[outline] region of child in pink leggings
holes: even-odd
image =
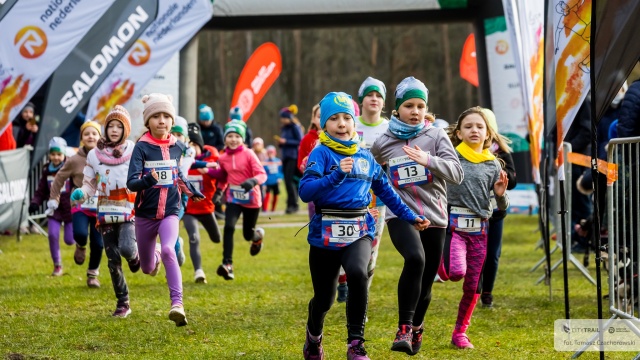
[[[486,254],[487,242],[487,224],[492,212],[490,193],[493,189],[499,210],[507,210],[509,203],[506,191],[508,181],[507,176],[498,160],[488,149],[497,135],[488,124],[485,116],[480,107],[474,107],[465,111],[460,115],[454,130],[449,134],[452,142],[456,149],[464,174],[464,179],[459,185],[449,184],[447,190],[449,206],[449,222],[442,260],[438,274],[444,280],[458,281],[464,278],[463,295],[459,305],[458,315],[452,337],[452,344],[461,349],[474,348],[466,333],[470,323],[471,317],[479,297],[479,283]]]

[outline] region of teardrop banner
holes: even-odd
[[[259,103],[280,74],[282,69],[282,61],[280,51],[274,43],[268,42],[259,46],[250,57],[244,67],[239,77],[231,103],[232,107],[239,106],[242,112],[244,121],[247,121]]]

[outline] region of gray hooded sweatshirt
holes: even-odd
[[[430,153],[429,165],[425,168],[433,175],[429,183],[418,185],[411,184],[403,188],[398,188],[392,179],[391,175],[388,170],[387,175],[394,184],[394,189],[406,204],[419,215],[424,215],[431,223],[430,227],[448,227],[447,198],[447,189],[446,182],[454,184],[460,184],[464,176],[458,156],[449,138],[443,129],[427,126],[413,138],[406,140],[399,139],[388,130],[376,140],[371,150],[377,162],[381,164],[389,163],[390,159],[407,156],[402,147],[406,145],[412,147],[417,144],[423,151]],[[397,216],[387,209],[386,216],[387,221]]]

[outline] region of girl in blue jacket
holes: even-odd
[[[317,213],[312,217],[309,229],[308,240],[310,244],[309,263],[314,295],[309,304],[306,338],[303,353],[305,359],[323,358],[324,354],[321,344],[324,318],[335,298],[340,265],[344,268],[348,278],[350,291],[346,310],[348,334],[347,343],[347,359],[369,359],[363,346],[365,321],[368,302],[367,268],[371,254],[372,241],[375,231],[375,220],[366,207],[371,201],[370,189],[400,218],[412,224],[419,230],[427,228],[430,222],[426,218],[418,216],[405,205],[390,186],[384,173],[369,151],[358,147],[358,136],[355,130],[355,112],[351,97],[343,92],[333,92],[326,95],[320,103],[321,114],[320,125],[324,131],[319,136],[320,145],[311,152],[300,184],[299,195],[304,202],[314,201]]]

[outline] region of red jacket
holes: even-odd
[[[312,128],[301,140],[298,152],[297,167],[301,172],[304,172],[304,168],[301,168],[304,159],[309,156],[311,152],[316,145],[319,138],[318,131]]]
[[[188,173],[188,179],[194,186],[200,190],[205,197],[205,199],[199,202],[195,202],[189,198],[185,212],[185,213],[193,215],[211,214],[215,211],[215,206],[212,201],[213,196],[217,188],[217,180],[206,174],[202,174],[196,169],[190,169]],[[205,144],[203,153],[196,159],[207,162],[217,162],[219,157],[219,152],[215,147]]]

